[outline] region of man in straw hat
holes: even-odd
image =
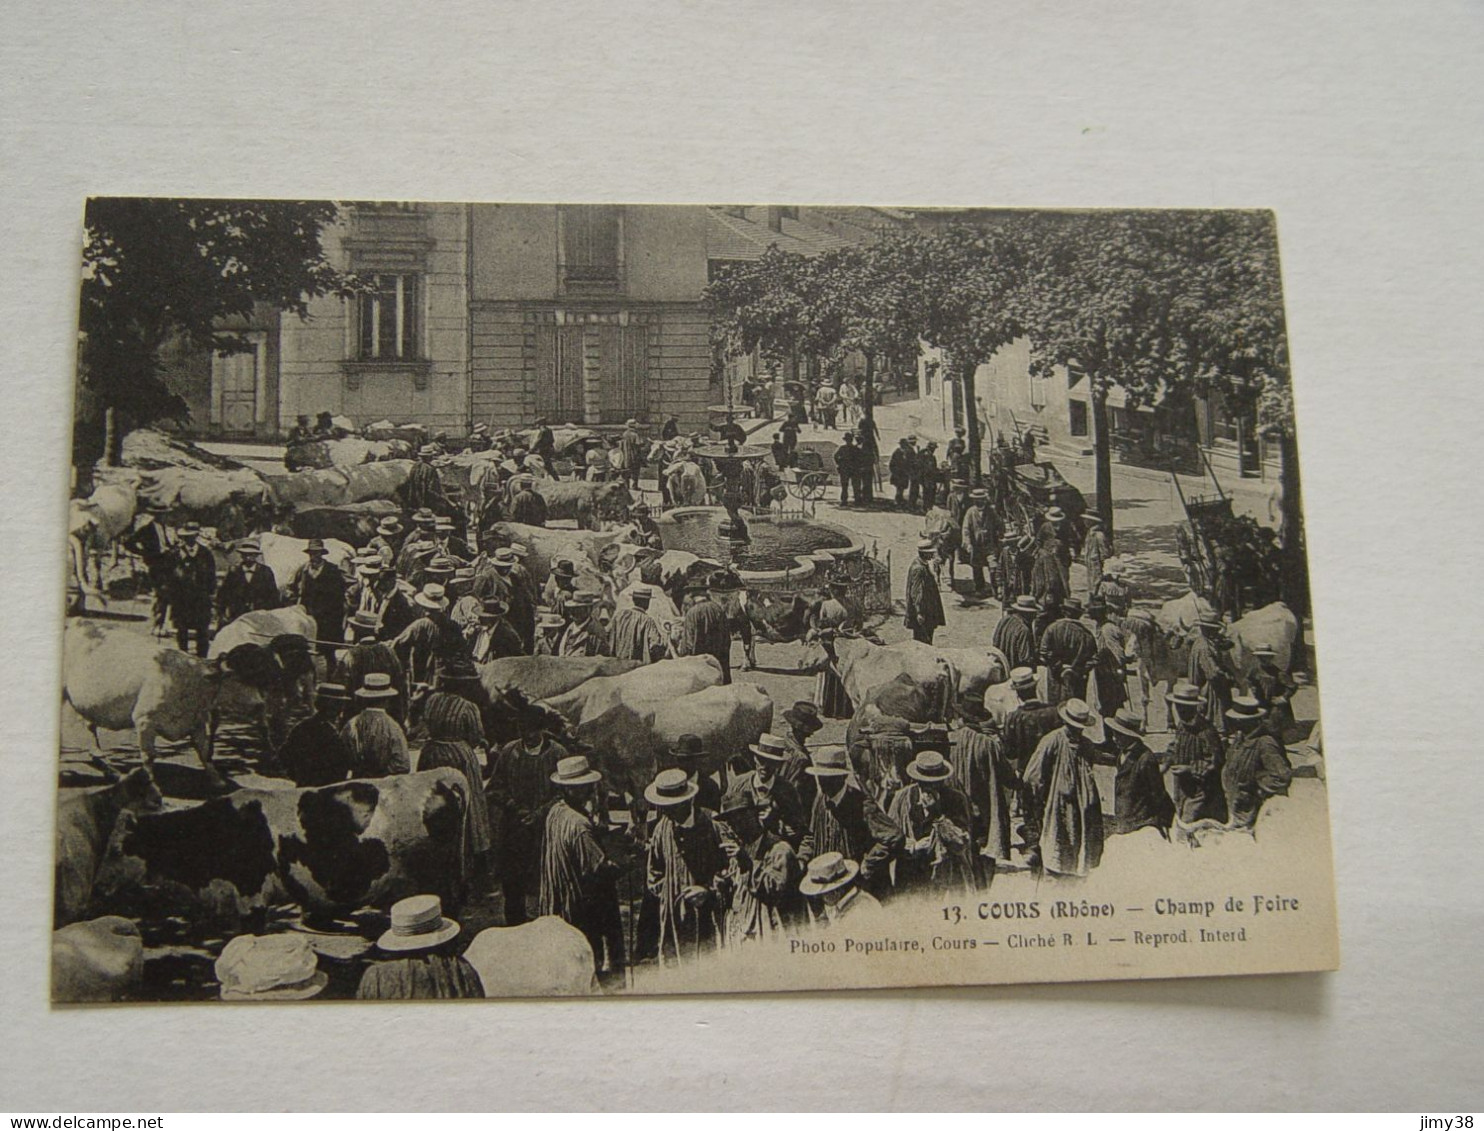
[[[217,624],[224,626],[247,612],[276,608],[279,603],[279,591],[272,574],[262,562],[259,540],[255,536],[240,540],[236,547],[240,561],[227,571],[216,593]]]
[[[1208,712],[1208,703],[1201,691],[1188,681],[1180,680],[1165,696],[1174,720],[1174,736],[1164,755],[1163,764],[1172,773],[1173,796],[1178,819],[1185,824],[1207,819],[1222,822],[1227,819],[1227,806],[1221,781],[1224,747],[1221,736],[1212,725]]]
[[[568,622],[563,632],[558,646],[557,655],[565,657],[587,657],[609,655],[608,639],[606,634],[594,618],[599,601],[596,594],[583,590],[574,592],[566,599],[564,607]]]
[[[765,733],[753,744],[748,745],[753,767],[733,779],[722,802],[723,810],[742,799],[753,803],[756,818],[765,830],[798,849],[808,828],[808,818],[797,787],[781,775],[789,757],[789,745],[778,735]]]
[[[1097,689],[1099,710],[1106,715],[1112,715],[1128,701],[1127,682],[1130,658],[1135,650],[1132,636],[1119,620],[1111,619],[1109,606],[1102,596],[1094,595],[1087,603],[1087,616],[1092,621],[1097,650],[1093,671]]]
[[[644,792],[645,800],[659,811],[649,842],[647,860],[647,888],[658,904],[661,962],[667,958],[690,959],[717,946],[721,936],[725,908],[719,890],[728,862],[720,831],[711,814],[695,804],[698,789],[681,768],[661,770]]]
[[[325,543],[319,539],[311,539],[304,550],[308,560],[296,569],[284,590],[289,602],[300,604],[316,622],[316,637],[320,642],[320,653],[328,660],[332,658],[336,642],[343,639],[347,595],[347,579],[339,567],[329,563]]]
[[[861,864],[861,885],[879,893],[889,885],[888,865],[901,851],[903,839],[899,829],[855,780],[845,746],[831,745],[816,749],[808,774],[816,779],[817,791],[813,806],[810,831],[800,852],[806,858],[825,852],[839,852]]]
[[[1277,651],[1272,645],[1262,644],[1251,649],[1250,654],[1258,667],[1249,677],[1250,691],[1267,713],[1262,729],[1277,738],[1281,746],[1285,742],[1289,727],[1296,723],[1291,699],[1300,684],[1278,666]]]
[[[656,662],[670,654],[670,647],[663,630],[649,611],[653,595],[652,587],[641,582],[630,587],[628,591],[632,603],[618,608],[608,629],[612,654],[618,659],[635,660],[646,664]]]
[[[797,886],[802,868],[792,844],[763,826],[755,800],[745,792],[729,792],[718,815],[728,863],[722,887],[731,890],[725,917],[727,944],[734,945],[776,937],[802,920],[804,907]]]
[[[682,620],[680,655],[712,655],[721,667],[723,684],[731,683],[731,662],[732,636],[725,608],[713,595],[715,583],[724,579],[714,574],[702,598],[687,609]]]
[[[383,568],[391,568],[395,564],[404,529],[401,521],[396,515],[388,515],[378,522],[376,533],[367,544],[366,549],[374,551],[380,560]]]
[[[1006,526],[999,550],[997,576],[997,594],[1002,604],[1009,606],[1020,594],[1029,592],[1030,557],[1034,542],[1032,535],[1013,523]]]
[[[1117,753],[1118,763],[1115,779],[1114,825],[1112,833],[1130,833],[1142,828],[1156,828],[1166,838],[1174,816],[1174,804],[1167,791],[1159,756],[1151,750],[1144,738],[1144,728],[1141,713],[1125,705],[1104,721],[1105,729]]]
[[[1025,776],[1028,805],[1026,820],[1032,862],[1051,876],[1084,877],[1101,862],[1104,838],[1101,804],[1092,768],[1097,753],[1083,734],[1096,720],[1086,701],[1072,697],[1058,708],[1062,726],[1041,740],[1031,758]]]
[[[411,766],[406,735],[401,725],[388,713],[387,705],[398,700],[398,694],[390,676],[379,672],[373,672],[364,676],[352,697],[359,710],[342,728],[341,737],[350,755],[353,778],[368,778],[410,773]]]
[[[1039,664],[1039,650],[1033,626],[1041,610],[1035,599],[1027,594],[1020,594],[1006,610],[995,628],[992,639],[992,646],[1002,652],[1011,668],[1027,667],[1034,668]]]
[[[1292,767],[1280,742],[1264,727],[1266,712],[1255,697],[1239,694],[1226,714],[1233,737],[1227,750],[1221,778],[1230,811],[1230,824],[1237,828],[1252,828],[1265,801],[1272,796],[1287,795],[1292,778]]]
[[[318,969],[318,959],[306,935],[291,932],[264,936],[238,935],[226,944],[214,965],[221,1001],[297,1001],[310,999],[320,994],[328,983],[328,975]]]
[[[1062,604],[1069,593],[1064,569],[1059,555],[1061,543],[1054,538],[1048,539],[1042,538],[1037,544],[1031,566],[1029,580],[1030,593],[1041,609],[1033,625],[1033,630],[1038,641],[1047,626],[1060,617]]]
[[[967,799],[957,787],[952,765],[938,750],[921,750],[905,768],[909,783],[894,796],[887,814],[902,834],[903,846],[896,863],[895,888],[899,892],[922,888],[974,891],[980,884],[979,857],[971,835],[972,820]]]
[[[617,884],[621,866],[605,852],[600,831],[603,825],[602,778],[584,755],[561,757],[549,779],[556,788],[556,797],[546,812],[539,852],[538,914],[558,916],[582,932],[592,946],[596,973],[620,974],[627,964]]]
[[[361,1000],[415,1000],[484,998],[484,988],[475,969],[457,952],[460,923],[443,915],[440,897],[429,894],[411,896],[392,905],[389,928],[377,941],[377,949],[393,958],[370,965],[363,974],[356,995]]]
[[[985,569],[993,570],[1001,533],[999,518],[990,505],[989,491],[983,487],[970,490],[968,498],[969,504],[964,513],[961,530],[960,543],[970,566],[974,594],[986,592]]]
[[[354,695],[369,674],[378,673],[387,675],[397,693],[397,698],[386,705],[389,713],[399,720],[405,717],[407,702],[407,683],[404,670],[391,645],[378,639],[382,626],[374,614],[358,610],[350,617],[347,630],[352,645],[341,652],[335,671],[335,680],[346,688],[348,694]]]
[[[1111,542],[1099,515],[1090,512],[1081,516],[1085,529],[1082,552],[1082,560],[1086,573],[1089,599],[1095,594],[1097,584],[1103,575],[1104,564],[1113,554]]]
[[[420,616],[391,642],[410,682],[433,684],[444,678],[468,675],[474,671],[473,662],[461,632],[449,615],[449,600],[444,585],[429,581],[413,599],[413,603],[420,611]]]
[[[1010,863],[1011,831],[1010,797],[1019,784],[1019,778],[1007,757],[1002,737],[982,702],[970,697],[959,699],[959,722],[949,735],[949,761],[953,768],[956,788],[963,791],[969,807],[970,831],[985,879],[992,879],[996,866]]]
[[[289,733],[278,755],[280,765],[298,787],[320,786],[346,780],[350,775],[353,760],[351,752],[341,735],[341,717],[351,701],[351,695],[342,684],[323,682],[316,687],[314,715],[296,725]]]
[[[1187,679],[1203,696],[1205,715],[1219,732],[1225,729],[1225,710],[1230,706],[1231,698],[1238,676],[1229,657],[1232,644],[1226,634],[1224,624],[1214,608],[1202,600],[1198,605],[1197,623],[1190,633]]]
[[[491,808],[500,814],[501,845],[496,859],[504,900],[504,925],[513,927],[530,919],[527,897],[536,894],[542,831],[547,807],[557,794],[553,776],[570,752],[548,733],[555,720],[545,709],[531,704],[517,718],[521,736],[492,752],[487,777]]]
[[[861,866],[837,850],[817,855],[810,861],[806,873],[799,885],[800,893],[818,906],[817,916],[833,928],[847,923],[851,928],[868,927],[884,915],[878,899],[860,885]]]
[[[200,544],[201,529],[198,523],[189,520],[177,529],[178,544],[172,561],[169,579],[170,611],[176,631],[177,644],[181,651],[188,651],[192,637],[198,657],[206,657],[210,644],[213,601],[217,582],[214,559],[209,551]]]
[[[932,564],[936,551],[935,543],[929,538],[919,538],[917,542],[917,555],[909,568],[906,580],[904,626],[919,643],[931,644],[935,631],[946,623],[941,595]]]

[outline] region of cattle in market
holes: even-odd
[[[770,643],[790,643],[802,641],[812,626],[813,613],[819,602],[810,600],[801,594],[777,594],[760,592],[749,593],[746,608],[750,624],[759,638]],[[826,659],[821,649],[810,649],[806,659],[806,667],[815,667]]]
[[[90,727],[97,757],[102,758],[98,730],[134,730],[147,767],[153,767],[157,738],[190,742],[213,779],[211,725],[215,716],[259,721],[271,735],[277,728],[268,715],[269,694],[282,671],[271,651],[248,643],[215,660],[200,660],[173,647],[116,625],[83,618],[70,618],[64,632],[63,697]]]
[[[609,784],[624,788],[637,803],[645,786],[653,779],[667,750],[675,749],[681,736],[692,733],[701,739],[706,756],[698,768],[707,773],[747,760],[747,748],[772,727],[774,708],[771,698],[758,685],[743,683],[711,686],[686,694],[654,694],[652,689],[636,681],[602,710],[593,710],[573,729],[577,738],[591,745],[607,772]]]
[[[266,532],[258,536],[262,561],[274,576],[275,582],[281,591],[288,586],[297,570],[308,562],[307,548],[309,540],[286,535]],[[327,561],[345,573],[350,573],[356,548],[345,542],[334,540],[324,540]]]
[[[492,927],[479,932],[462,954],[479,976],[486,998],[576,996],[592,993],[596,988],[592,947],[583,933],[557,916],[545,916],[513,927]]]
[[[599,556],[606,547],[622,541],[633,540],[633,527],[626,526],[604,532],[536,527],[517,523],[501,522],[493,525],[490,529],[499,545],[523,544],[529,551],[524,564],[537,586],[545,584],[555,560],[564,559],[586,564],[595,575],[598,569]]]
[[[592,678],[563,694],[545,699],[544,703],[576,727],[627,701],[633,703],[659,698],[687,695],[721,683],[722,672],[719,663],[712,656],[691,656],[642,666],[616,676]]]
[[[621,675],[640,666],[637,661],[601,657],[512,656],[493,660],[479,665],[480,680],[492,699],[498,699],[511,689],[519,690],[531,702],[551,699],[563,695],[593,678]]]
[[[469,802],[467,778],[457,769],[439,769],[372,779],[358,779],[315,788],[243,789],[179,811],[124,816],[94,885],[94,910],[141,918],[170,915],[237,928],[244,916],[283,904],[298,904],[309,923],[347,916],[366,907],[387,908],[397,900],[416,893],[437,893],[447,909],[457,909],[464,893],[468,866],[463,847],[464,815]]]
[[[294,509],[287,517],[288,532],[297,538],[308,539],[335,540],[357,548],[365,546],[376,535],[379,522],[390,517],[400,517],[401,509],[396,503],[382,498],[337,506],[308,506]]]
[[[296,605],[267,610],[255,610],[242,615],[223,627],[213,638],[208,655],[213,658],[223,655],[242,644],[264,645],[280,636],[295,635],[310,640],[314,636],[315,622],[301,606]]]
[[[1147,701],[1150,690],[1161,683],[1171,683],[1188,675],[1190,632],[1199,621],[1201,614],[1214,615],[1211,606],[1191,592],[1182,597],[1167,602],[1156,611],[1136,607],[1123,622],[1133,640],[1141,688]],[[1226,627],[1226,636],[1232,645],[1230,657],[1234,669],[1240,678],[1248,678],[1256,667],[1252,649],[1264,645],[1274,648],[1279,669],[1287,672],[1293,663],[1299,630],[1297,618],[1283,602],[1276,602],[1248,613]]]
[[[368,463],[393,459],[409,459],[415,454],[410,443],[399,439],[368,439],[356,436],[335,439],[319,439],[289,445],[285,450],[284,464],[289,472],[337,467],[352,467]]]
[[[126,998],[142,981],[144,960],[142,935],[136,923],[122,916],[105,916],[85,922],[77,922],[54,931],[52,942],[52,1001],[61,1004],[111,1002]]]
[[[68,528],[69,545],[74,555],[74,567],[80,584],[101,594],[103,589],[102,556],[132,526],[138,502],[132,482],[121,480],[99,483],[86,499],[70,500]]]
[[[1287,605],[1280,601],[1249,612],[1231,624],[1228,629],[1228,635],[1233,644],[1233,658],[1239,672],[1247,674],[1256,669],[1256,661],[1252,654],[1255,648],[1266,646],[1275,649],[1274,663],[1280,671],[1290,671],[1298,659],[1294,651],[1299,639],[1299,621]]]
[[[633,498],[627,485],[623,481],[592,482],[581,480],[536,479],[535,488],[547,505],[549,521],[574,520],[581,529],[598,530],[602,523],[622,523],[626,521]]]
[[[121,473],[132,477],[138,500],[163,514],[170,526],[192,521],[215,530],[219,539],[232,540],[271,525],[278,508],[268,480],[249,468],[172,467]]]
[[[268,482],[274,497],[280,504],[294,508],[316,506],[338,506],[376,499],[395,499],[397,492],[407,481],[414,463],[410,460],[392,459],[349,467],[308,470],[270,478]]]
[[[61,799],[58,805],[55,850],[54,927],[62,927],[77,921],[86,914],[98,869],[120,816],[124,811],[151,812],[161,808],[162,797],[149,773],[142,766],[121,779],[100,788],[76,792]]]
[[[942,702],[942,719],[950,716],[964,679],[948,651],[910,641],[884,647],[864,637],[845,636],[834,639],[835,666],[851,702],[858,707],[868,701],[873,690],[904,674],[925,687],[931,687]]]

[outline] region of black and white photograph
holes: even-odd
[[[1339,960],[1318,671],[1276,216],[1271,211],[444,202],[96,196],[85,203],[65,569],[51,986],[54,1004],[449,999],[802,990],[1152,978],[1332,970]]]

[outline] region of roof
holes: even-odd
[[[743,209],[745,216],[717,206],[708,210],[708,259],[724,261],[749,261],[759,259],[770,246],[776,245],[783,251],[806,255],[813,255],[872,242],[884,229],[902,226],[901,219],[885,209],[855,208],[801,208],[799,219],[784,217],[777,232],[766,224],[766,210],[759,208]]]

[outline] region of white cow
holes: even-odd
[[[576,727],[625,702],[641,702],[657,698],[677,697],[720,684],[722,675],[719,663],[712,656],[692,656],[679,659],[663,660],[617,676],[592,678],[565,693],[545,700],[544,704],[559,713]]]
[[[490,927],[476,935],[463,955],[479,976],[486,998],[580,996],[595,992],[595,963],[591,945],[581,931],[555,916],[543,916],[535,920],[513,927]]]
[[[143,970],[143,943],[139,927],[132,920],[118,916],[105,916],[90,921],[71,924],[54,932],[52,946],[52,1001],[59,1004],[118,1001],[141,983]]]
[[[280,591],[287,586],[297,570],[308,562],[306,550],[309,540],[296,538],[287,535],[266,532],[258,535],[263,561],[272,573]],[[346,542],[330,539],[324,540],[327,561],[349,574],[356,550]]]

